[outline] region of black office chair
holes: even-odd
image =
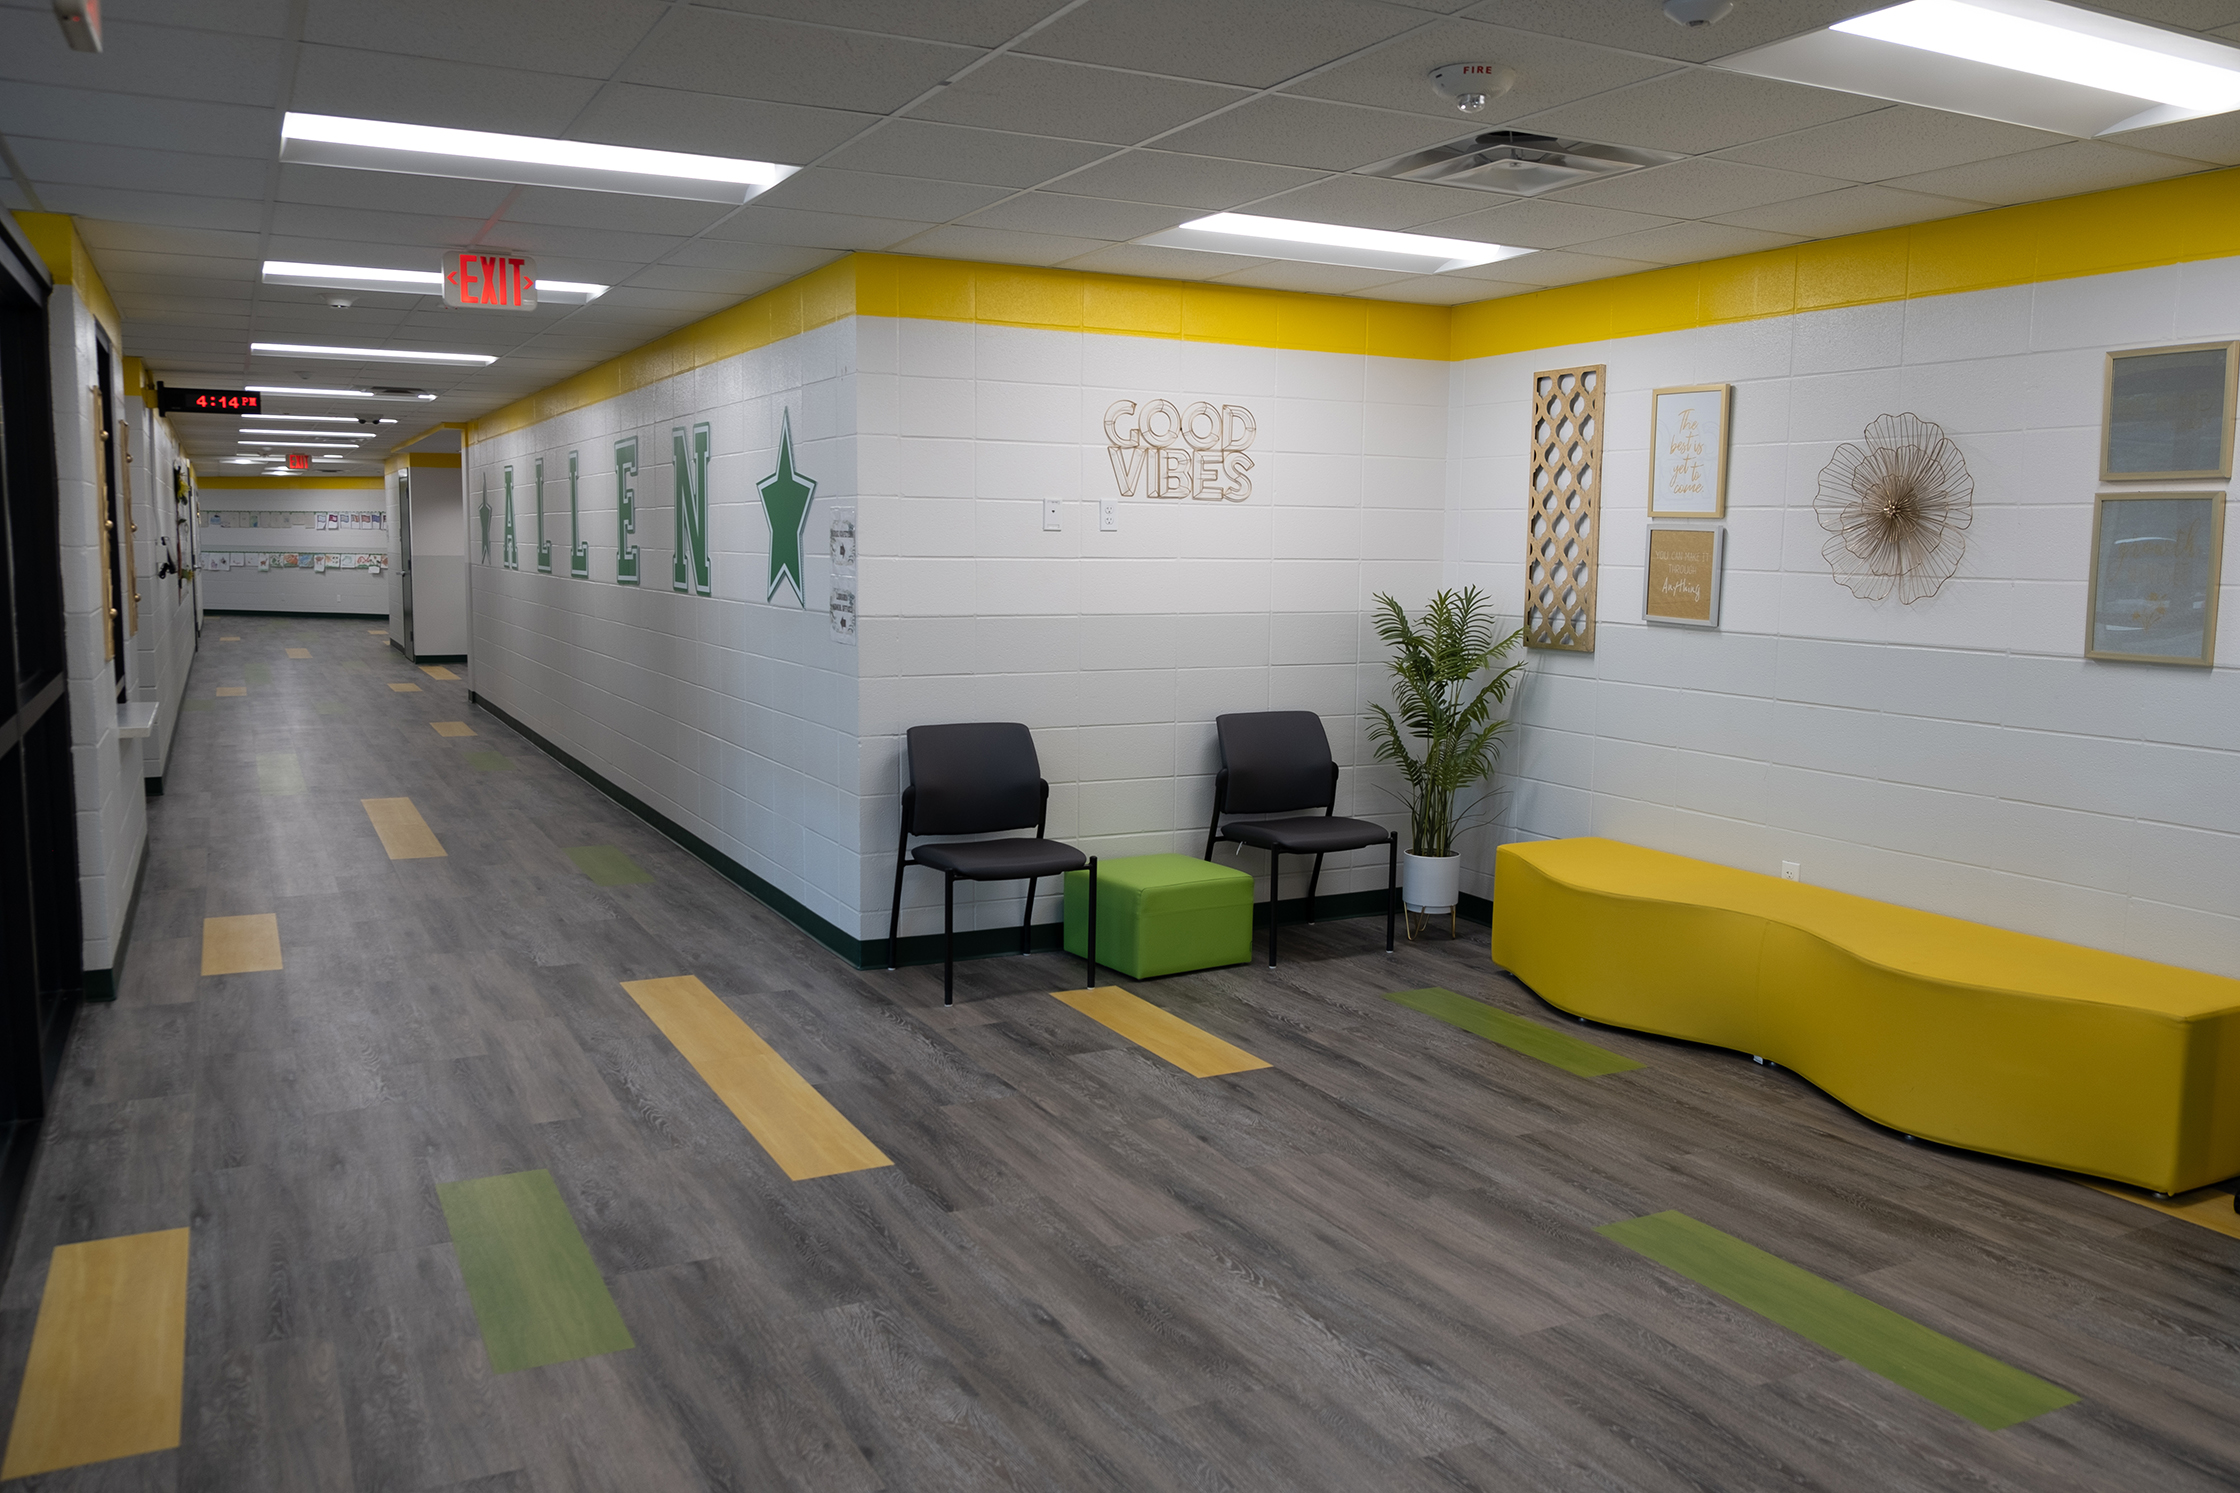
[[[1204,859],[1211,861],[1217,840],[1264,848],[1270,852],[1269,967],[1277,965],[1280,854],[1312,854],[1315,860],[1307,896],[1307,922],[1313,922],[1315,896],[1324,855],[1383,843],[1388,845],[1387,954],[1394,950],[1394,900],[1397,890],[1398,833],[1369,821],[1333,816],[1339,774],[1320,717],[1306,710],[1221,715],[1216,720],[1222,763],[1216,779],[1213,815]],[[1316,808],[1321,815],[1237,821],[1222,825],[1223,814],[1298,813]]]
[[[904,870],[912,863],[944,872],[944,1005],[953,1004],[954,888],[956,881],[1027,880],[1026,913],[1021,926],[1021,956],[1030,953],[1035,884],[1039,879],[1086,867],[1089,877],[1087,924],[1087,986],[1096,987],[1097,860],[1066,844],[1043,838],[1049,793],[1028,727],[1017,723],[972,723],[912,727],[905,736],[911,784],[903,790],[894,897],[890,915],[889,970],[895,969]],[[1035,837],[946,842],[909,849],[910,836],[981,834],[1032,827]]]

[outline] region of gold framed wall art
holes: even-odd
[[[2216,342],[2110,352],[2106,357],[2101,481],[2229,480],[2232,472],[2236,383],[2240,383],[2240,342]]]
[[[1716,629],[1719,625],[1722,591],[1724,528],[1653,523],[1649,526],[1645,578],[1644,615],[1646,622]]]
[[[1605,366],[1595,365],[1534,373],[1528,504],[1527,596],[1523,613],[1526,647],[1593,652],[1606,373]]]
[[[1651,408],[1649,516],[1653,518],[1721,519],[1725,517],[1732,385],[1713,384],[1654,389]]]
[[[2085,655],[2090,659],[2213,667],[2221,567],[2225,497],[2224,492],[2102,492],[2096,499]]]

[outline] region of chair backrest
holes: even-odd
[[[1311,711],[1275,711],[1221,715],[1216,720],[1223,769],[1228,777],[1223,810],[1232,813],[1271,813],[1309,809],[1329,810],[1335,799],[1335,775],[1327,736],[1320,718]]]
[[[911,727],[905,735],[914,811],[908,830],[919,835],[973,834],[1034,827],[1041,821],[1043,802],[1039,763],[1029,728],[1019,723],[966,723]]]

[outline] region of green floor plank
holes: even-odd
[[[262,663],[250,663],[244,666],[244,682],[251,686],[268,685],[272,684],[272,675],[270,666]]]
[[[438,1194],[456,1249],[467,1290],[495,1372],[503,1373],[625,1350],[635,1346],[606,1285],[549,1172],[542,1169],[437,1185]]]
[[[346,713],[346,708],[341,702],[317,702],[314,706],[316,713],[322,716],[339,716]]]
[[[1410,1007],[1496,1043],[1579,1076],[1594,1077],[1635,1070],[1644,1065],[1537,1022],[1498,1009],[1446,989],[1432,988],[1387,993],[1385,999]]]
[[[182,712],[193,713],[199,713],[216,709],[215,700],[199,699],[190,699],[182,702],[181,706]]]
[[[498,771],[511,770],[513,765],[509,759],[502,754],[494,751],[472,751],[462,754],[466,763],[477,770],[486,771]]]
[[[611,846],[585,846],[566,849],[565,853],[579,870],[599,886],[650,884],[655,879],[634,862],[625,852]]]
[[[1603,1226],[1597,1232],[1852,1361],[1988,1429],[1998,1430],[2076,1402],[2079,1397],[1956,1341],[1786,1261],[1674,1210]]]
[[[256,760],[258,790],[261,794],[273,796],[301,795],[307,790],[296,753],[258,753]]]

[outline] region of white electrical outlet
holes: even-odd
[[[1784,880],[1794,882],[1801,881],[1801,870],[1800,863],[1795,861],[1782,861],[1781,866],[1781,876]]]
[[[1050,532],[1058,532],[1062,530],[1062,521],[1060,499],[1044,499],[1042,506],[1042,530]]]
[[[1118,502],[1116,498],[1101,499],[1099,506],[1099,527],[1101,532],[1117,532],[1119,527]]]

